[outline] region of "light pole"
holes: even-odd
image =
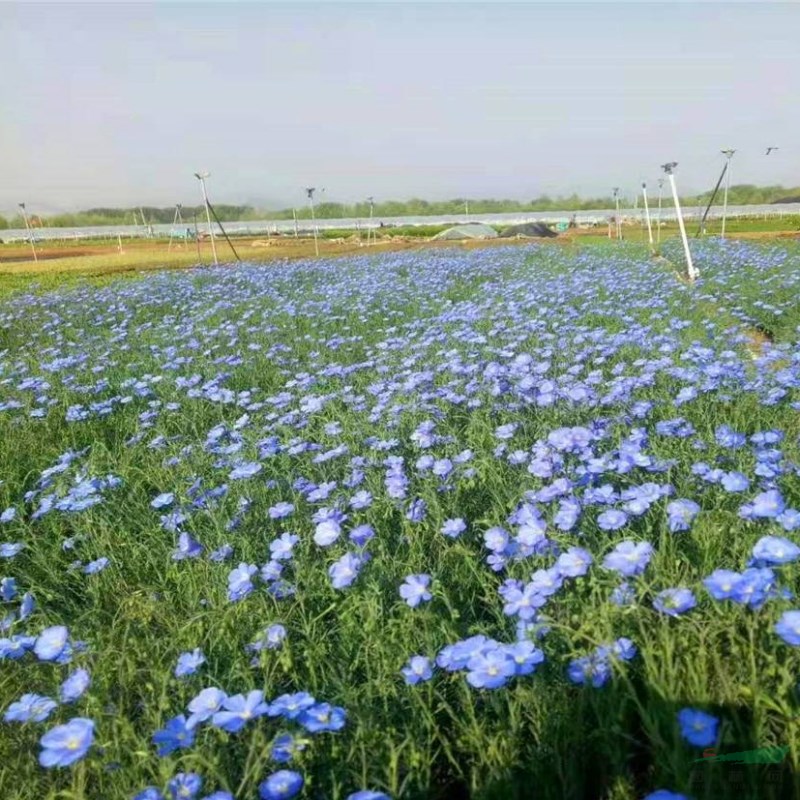
[[[723,214],[721,234],[721,238],[725,240],[726,223],[728,200],[728,194],[730,185],[731,159],[736,151],[733,149],[728,149],[720,151],[727,159],[727,165],[725,182],[723,208]]]
[[[209,203],[206,189],[205,180],[209,177],[210,173],[208,171],[203,173],[194,173],[195,177],[200,181],[202,195],[205,207],[207,220],[211,241],[213,258],[215,265],[218,265],[218,261],[213,230],[211,222]]]
[[[25,203],[18,203],[22,213],[31,248],[33,253],[34,261],[38,263],[38,259],[35,246],[32,230],[30,226],[28,217],[27,215]]]
[[[616,215],[615,219],[616,223],[616,227],[617,239],[620,240],[622,239],[622,235],[620,215],[619,187],[615,187],[612,189],[615,202]]]
[[[313,230],[314,235],[315,251],[316,256],[319,256],[318,233],[315,218],[315,213],[313,197],[316,187],[308,187],[304,190],[306,191],[310,206]]]
[[[370,235],[375,243],[376,237],[373,230],[374,202],[374,198],[375,197],[371,196],[367,198],[369,205],[370,214],[369,212],[369,226],[367,234],[367,245],[370,246]]]
[[[766,152],[767,157],[773,151],[777,151],[779,148],[775,146],[770,146],[772,147],[767,147]]]
[[[697,275],[692,260],[687,237],[684,223],[680,207],[678,195],[674,178],[674,170],[677,166],[677,162],[670,162],[662,165],[662,168],[667,175],[669,180],[673,197],[678,222],[686,258],[688,275],[690,281],[694,281]]]
[[[465,199],[465,217],[468,221],[469,213],[469,203],[468,199]]]
[[[654,248],[654,244],[651,223],[647,196],[646,183],[643,181],[641,185],[642,189],[644,204],[645,215],[647,224],[648,235],[650,248],[652,253]]]
[[[662,210],[662,199],[664,179],[659,177],[658,182],[659,189],[658,202],[657,234],[657,245],[660,245],[661,224]]]

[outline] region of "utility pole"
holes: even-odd
[[[677,217],[687,263],[687,268],[689,280],[693,282],[697,276],[692,260],[684,223],[682,215],[674,177],[674,170],[677,166],[677,162],[670,162],[661,166],[667,175],[670,183],[672,193]]]
[[[374,201],[374,197],[371,196],[367,198],[369,205],[370,212],[369,215],[369,226],[367,234],[367,245],[370,246],[370,235],[374,244],[376,241],[376,235],[373,228]]]
[[[314,237],[315,251],[316,256],[319,256],[318,233],[315,218],[315,213],[313,197],[316,187],[307,187],[305,190],[309,199]]]
[[[723,214],[721,234],[721,238],[725,240],[727,210],[728,204],[728,194],[730,185],[731,159],[736,151],[733,149],[728,149],[720,151],[727,159],[727,167],[726,172],[724,193]]]
[[[649,209],[647,195],[646,182],[643,181],[641,185],[642,189],[644,204],[645,215],[647,226],[649,242],[651,252],[654,252],[654,244]]]
[[[34,239],[31,227],[29,223],[28,215],[27,215],[25,203],[18,203],[22,213],[31,248],[33,253],[34,261],[38,263],[38,257],[36,252]]]
[[[210,173],[208,171],[203,173],[194,173],[195,177],[200,181],[202,197],[205,207],[208,226],[211,241],[214,264],[218,265],[218,261],[215,242],[214,234],[211,222],[211,218],[208,198],[206,189],[205,180],[209,177]]]
[[[660,245],[662,218],[662,199],[664,179],[659,177],[658,182],[659,189],[658,202],[657,236],[657,245]]]
[[[620,216],[620,208],[619,191],[619,187],[614,187],[612,191],[613,191],[613,196],[615,201],[616,215],[615,219],[616,223],[616,229],[617,239],[620,240],[622,239],[622,232]]]

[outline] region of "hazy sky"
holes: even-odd
[[[528,199],[541,193],[603,193],[616,184],[632,194],[643,178],[655,184],[662,161],[679,161],[678,185],[686,191],[710,188],[720,168],[720,147],[736,147],[732,182],[800,184],[800,4],[592,3],[523,4],[409,3],[33,4],[0,4],[0,211],[26,200],[33,212],[107,205],[190,203],[200,198],[193,171],[209,169],[212,202],[249,202],[270,207],[303,204],[306,184],[326,188],[325,199],[486,196]],[[782,149],[765,158],[769,144]]]

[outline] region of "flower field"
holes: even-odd
[[[565,798],[614,800],[797,797],[800,755],[800,245],[697,243],[698,282],[691,287],[633,245],[433,250],[259,266],[152,273],[141,279],[7,298],[0,315],[0,797],[24,800],[173,800]],[[743,768],[703,759],[707,747],[719,754],[781,748],[782,761]]]

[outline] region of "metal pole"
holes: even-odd
[[[368,200],[370,208],[370,212],[369,219],[370,223],[367,235],[367,245],[370,246],[370,236],[372,236],[373,243],[375,243],[376,237],[373,228],[373,220],[374,198],[369,196]]]
[[[705,230],[705,223],[714,200],[718,192],[721,183],[728,169],[728,161],[724,165],[705,211],[702,216],[695,238],[698,238]]]
[[[170,237],[168,247],[168,254],[171,250],[171,247],[174,235],[174,231],[179,217],[179,213],[180,205],[176,205],[176,208],[170,233]]]
[[[615,201],[616,216],[615,217],[616,227],[616,231],[617,239],[620,240],[622,239],[622,233],[620,215],[619,188],[615,187],[613,190],[613,194]]]
[[[469,206],[468,199],[466,199],[465,202],[465,216],[468,221],[469,213]]]
[[[205,207],[208,226],[211,241],[214,264],[218,265],[218,260],[213,229],[211,221],[211,217],[205,182],[206,177],[208,177],[209,173],[202,173],[204,174],[195,173],[195,177],[200,181],[202,194]]]
[[[662,167],[668,175],[681,236],[685,253],[687,264],[687,269],[689,280],[693,282],[697,276],[692,260],[687,235],[680,207],[679,199],[673,173],[674,168],[678,163],[672,162]]]
[[[294,231],[294,233],[295,238],[297,238],[299,234],[298,233],[298,222],[297,218],[296,209],[293,208]]]
[[[197,222],[197,213],[195,212],[193,216],[194,225],[195,233],[195,238],[199,263],[202,263],[202,256],[200,246],[199,236]]]
[[[659,189],[658,202],[657,243],[657,245],[660,245],[661,230],[662,220],[662,199],[664,179],[662,178],[658,180]]]
[[[313,199],[314,187],[308,187],[306,190],[310,205],[312,223],[314,238],[316,256],[319,256],[318,233],[315,217],[315,212]]]
[[[735,150],[731,149],[720,151],[727,157],[727,166],[725,183],[723,209],[723,214],[721,234],[721,238],[725,240],[726,223],[728,200],[728,195],[730,183],[730,172],[731,174],[730,162]]]
[[[237,261],[241,261],[241,260],[230,238],[224,228],[216,212],[209,202],[208,207],[213,215],[215,220],[219,226],[221,231],[223,235],[230,247]]]
[[[36,251],[32,230],[29,224],[25,203],[19,203],[19,207],[21,208],[30,245],[33,253],[34,261],[38,263],[38,257]]]
[[[647,224],[649,243],[652,252],[654,248],[654,243],[651,224],[646,187],[646,183],[642,181],[642,188],[644,204],[645,216]]]

